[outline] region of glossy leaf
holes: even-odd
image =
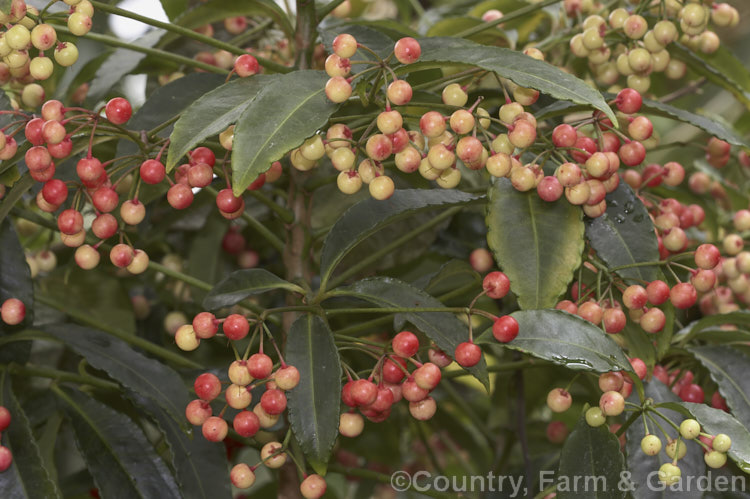
[[[79,391],[71,390],[59,391],[59,398],[71,421],[78,446],[97,487],[103,497],[153,498],[177,498],[182,497],[173,476],[162,459],[158,456],[142,431],[131,419]]]
[[[187,429],[187,423],[184,418],[184,410],[189,400],[185,386],[178,374],[165,364],[149,358],[134,350],[126,343],[103,332],[72,324],[44,326],[43,330],[59,339],[81,356],[93,367],[102,370],[124,386],[129,397],[138,395],[149,399],[159,405],[176,421],[181,422]]]
[[[263,268],[237,270],[214,286],[203,301],[203,307],[207,309],[215,309],[232,306],[250,296],[278,289],[301,293],[305,292],[300,287],[282,279]]]
[[[126,75],[136,68],[140,61],[146,57],[145,53],[137,52],[124,48],[118,48],[112,52],[108,58],[101,65],[98,69],[94,78],[91,82],[89,91],[87,97],[87,101],[93,103],[104,97],[108,91]],[[130,43],[141,47],[150,48],[157,44],[164,33],[164,30],[158,29],[153,29],[144,35]]]
[[[0,305],[9,298],[15,298],[21,300],[26,308],[26,314],[24,322],[15,326],[10,326],[0,319],[0,337],[12,334],[33,323],[34,297],[33,284],[23,248],[13,227],[10,220],[0,221]],[[29,357],[31,342],[14,342],[0,347],[0,363],[7,363],[11,362],[24,363]],[[9,202],[6,198],[5,202]]]
[[[659,260],[658,243],[650,217],[645,207],[628,185],[621,181],[617,189],[607,196],[607,211],[600,217],[586,220],[586,236],[596,253],[610,268],[625,265]],[[618,270],[617,273],[624,278],[649,281],[656,279],[658,266],[640,266]]]
[[[188,0],[160,0],[163,8],[170,20],[174,20],[180,16],[187,9],[188,5]]]
[[[85,271],[76,266],[70,269],[59,268],[38,280],[38,295],[49,305],[58,310],[63,311],[71,317],[86,320],[88,324],[100,324],[102,328],[113,328],[128,334],[135,334],[136,326],[131,301],[121,279],[98,271]],[[108,255],[103,253],[102,260]]]
[[[710,373],[713,380],[718,386],[719,391],[725,399],[733,414],[746,428],[750,428],[750,380],[747,375],[750,370],[750,358],[734,348],[727,346],[701,346],[688,349]]]
[[[712,408],[707,405],[685,402],[663,403],[663,407],[681,412],[694,418],[700,423],[704,431],[712,435],[723,433],[731,438],[732,444],[727,454],[738,466],[743,471],[750,474],[750,431],[731,415],[719,409]]]
[[[201,96],[185,109],[175,124],[171,134],[166,166],[168,170],[174,168],[187,152],[200,142],[223,131],[230,125],[235,123],[242,113],[259,92],[277,79],[279,75],[255,75],[251,77],[235,79]]]
[[[560,458],[560,463],[555,480],[557,487],[557,499],[612,499],[624,497],[624,492],[614,485],[620,482],[621,474],[624,470],[624,457],[620,450],[620,445],[616,436],[610,432],[607,426],[602,426],[594,428],[588,425],[584,416],[581,415],[575,428],[565,441]],[[580,485],[582,476],[597,482],[589,481],[590,486],[585,488]]]
[[[11,376],[4,370],[0,380],[0,404],[10,411],[12,419],[11,423],[3,433],[2,444],[11,451],[13,458],[12,466],[5,471],[0,473],[0,489],[3,498],[21,499],[58,498],[62,496],[57,486],[51,479],[42,459],[38,445],[27,417],[13,392],[11,384]]]
[[[579,317],[560,310],[550,309],[546,310],[527,310],[517,311],[511,314],[519,323],[519,334],[515,339],[504,345],[508,348],[521,351],[536,357],[559,364],[571,369],[597,372],[601,373],[616,370],[632,371],[631,365],[620,347],[598,327]],[[497,344],[489,329],[477,341]]]
[[[541,200],[535,191],[523,193],[516,190],[507,179],[498,179],[490,186],[486,220],[488,244],[500,268],[509,277],[512,291],[516,294],[521,309],[534,309],[553,308],[574,277],[574,273],[581,263],[581,257],[584,247],[584,227],[581,210],[564,199],[551,203]]]
[[[750,311],[738,311],[729,313],[709,315],[702,318],[689,324],[676,334],[676,338],[684,342],[688,341],[702,331],[715,327],[726,325],[739,325],[750,326]]]
[[[125,126],[131,130],[151,130],[179,115],[205,94],[209,93],[223,84],[226,76],[208,73],[191,73],[158,88],[152,93],[140,109],[137,110]],[[117,156],[123,156],[131,154],[137,154],[139,150],[134,142],[127,140],[121,140],[118,145]],[[158,132],[158,136],[166,138],[172,133],[173,126],[169,125]]]
[[[324,474],[330,454],[338,433],[340,395],[341,391],[341,365],[332,332],[322,318],[316,315],[307,314],[299,317],[292,325],[288,333],[285,357],[286,361],[300,371],[300,383],[288,393],[289,420],[296,439],[305,455],[317,473]]]
[[[235,195],[239,195],[262,173],[268,170],[273,162],[280,159],[327,123],[330,116],[339,106],[326,98],[324,87],[329,78],[323,71],[296,71],[279,76],[271,85],[266,85],[250,103],[240,116],[234,131],[234,144],[232,154],[233,188]]]
[[[324,288],[333,271],[346,255],[359,243],[372,234],[393,223],[425,210],[444,209],[453,206],[467,205],[482,198],[455,190],[397,189],[388,201],[384,202],[369,198],[353,206],[342,215],[331,229],[324,242],[321,254],[321,264],[322,288]]]
[[[421,307],[431,308],[444,306],[438,300],[421,290],[397,279],[386,277],[374,277],[359,281],[338,291],[341,295],[355,297],[385,308],[402,307],[414,308]],[[410,322],[432,340],[442,350],[451,355],[459,344],[468,340],[468,328],[451,312],[403,312],[397,314],[395,319],[398,323],[403,320]],[[489,378],[484,357],[476,366],[466,369],[488,388]]]
[[[521,86],[535,89],[554,98],[589,105],[605,113],[614,121],[615,116],[600,93],[589,86],[581,80],[545,62],[536,60],[519,52],[497,47],[483,46],[467,40],[447,37],[421,38],[422,53],[418,64],[432,62],[469,64],[497,73],[500,76],[508,79]]]
[[[289,37],[293,37],[294,30],[287,15],[277,4],[269,0],[233,0],[229,2],[222,0],[209,0],[184,13],[176,19],[176,24],[190,28],[194,28],[235,16],[261,16],[271,18]]]
[[[662,441],[662,451],[655,456],[648,456],[643,453],[641,447],[641,441],[645,435],[645,431],[642,421],[638,420],[630,426],[626,433],[627,467],[631,473],[630,482],[634,499],[701,499],[702,491],[674,491],[667,488],[663,490],[654,473],[663,464],[672,461],[666,454],[664,449],[668,443],[662,432],[651,421],[647,420],[651,433],[659,437]],[[696,443],[682,440],[687,447],[686,455],[679,463],[683,478],[690,477],[698,477],[704,475],[706,471],[706,466],[703,459],[703,453]],[[679,398],[665,385],[656,379],[644,385],[646,397],[653,399],[654,403],[679,402]],[[679,413],[665,409],[660,409],[663,415],[678,423],[684,419]],[[667,424],[660,418],[656,417],[662,427],[672,439],[677,436],[677,431]],[[628,400],[634,403],[641,404],[635,391]]]

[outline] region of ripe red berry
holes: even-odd
[[[244,316],[237,314],[232,314],[226,318],[222,326],[223,331],[226,337],[231,340],[239,340],[245,337],[249,332],[250,326],[248,321]]]
[[[215,315],[209,312],[201,312],[194,317],[192,323],[195,333],[198,338],[205,339],[213,337],[218,332],[218,326]]]
[[[407,331],[402,331],[395,336],[392,341],[392,347],[397,356],[407,358],[416,354],[419,348],[419,341],[417,337],[414,333]]]
[[[58,227],[61,233],[71,235],[79,233],[83,227],[83,217],[79,211],[72,209],[65,209],[58,217]]]
[[[33,146],[40,146],[44,144],[44,139],[42,135],[42,128],[45,121],[41,118],[33,118],[26,124],[24,132],[27,139]]]
[[[623,164],[630,167],[636,166],[642,163],[646,155],[646,150],[642,143],[636,141],[632,141],[620,147],[618,154]]]
[[[184,209],[191,205],[194,197],[191,188],[184,184],[177,183],[170,187],[167,193],[167,199],[169,204],[174,208],[180,210]]]
[[[377,395],[375,399],[371,404],[367,405],[364,409],[381,413],[389,411],[394,402],[394,397],[393,393],[388,387],[382,387],[377,389]]]
[[[261,401],[260,402],[262,407],[268,414],[277,415],[283,413],[287,405],[287,400],[286,396],[282,390],[274,389],[266,390],[261,397]]]
[[[695,287],[689,283],[679,283],[670,290],[670,300],[675,307],[681,309],[687,309],[694,305],[697,300],[697,293]]]
[[[154,159],[148,159],[141,164],[139,172],[142,180],[146,183],[152,185],[158,184],[165,178],[166,172],[164,165],[161,162]]]
[[[10,449],[4,446],[0,446],[0,472],[4,472],[9,468],[12,463],[13,458]]]
[[[388,383],[398,383],[402,381],[406,374],[406,360],[395,356],[393,359],[389,358],[384,361],[382,368],[382,376],[384,381]]]
[[[670,290],[668,285],[663,281],[659,280],[655,280],[648,284],[646,288],[647,293],[649,302],[654,305],[659,305],[665,302],[669,298],[670,294]]]
[[[109,187],[100,187],[92,194],[92,201],[95,208],[102,213],[108,213],[114,210],[117,206],[119,202],[119,197],[116,191]]]
[[[256,353],[249,358],[247,362],[248,370],[253,378],[258,379],[264,379],[271,375],[273,366],[273,362],[268,355],[261,353]]]
[[[238,57],[235,61],[233,67],[238,76],[243,77],[250,76],[256,74],[260,71],[260,67],[258,62],[256,58],[249,54],[243,54]]]
[[[378,390],[376,385],[367,379],[361,379],[354,381],[350,388],[352,401],[357,405],[362,406],[366,406],[372,404],[376,399],[378,395]]]
[[[194,389],[197,395],[200,399],[208,402],[216,398],[222,391],[221,383],[217,376],[211,373],[203,373],[197,377],[194,383]]]
[[[686,383],[680,390],[678,395],[682,400],[686,402],[699,403],[703,403],[705,398],[704,392],[700,385],[692,383]]]
[[[492,328],[493,336],[498,342],[507,343],[515,339],[519,332],[519,325],[515,318],[507,315],[498,318],[493,324]]]
[[[67,199],[68,193],[68,189],[65,183],[59,179],[51,179],[44,184],[42,191],[42,195],[47,202],[54,205],[60,205]]]
[[[609,308],[604,311],[602,318],[602,322],[605,332],[612,334],[620,333],[625,327],[627,319],[623,311],[619,308]]]
[[[574,127],[568,124],[561,124],[554,129],[552,135],[552,140],[555,146],[559,148],[569,148],[574,146],[578,138],[577,133]]]
[[[107,239],[115,234],[118,229],[118,223],[116,218],[112,215],[108,213],[103,213],[96,217],[92,223],[92,231],[96,237],[103,239]]]
[[[407,380],[402,383],[401,387],[402,391],[402,395],[404,399],[410,402],[417,402],[425,399],[429,395],[429,391],[419,387],[416,383],[413,377],[409,377]]]
[[[471,367],[479,363],[481,356],[481,348],[477,345],[471,342],[463,342],[458,345],[455,350],[454,357],[457,363],[463,367]]]
[[[228,431],[228,425],[222,418],[215,416],[211,416],[206,420],[202,426],[202,432],[204,437],[211,442],[218,442],[224,440]]]
[[[694,258],[697,266],[702,269],[713,269],[719,263],[721,256],[719,249],[714,244],[701,244],[696,250]]]
[[[234,213],[242,207],[242,198],[234,196],[232,190],[228,188],[220,190],[216,198],[216,204],[219,209],[220,210],[227,213]]]
[[[243,410],[236,414],[233,420],[233,428],[241,437],[252,438],[260,429],[260,421],[257,415],[251,411]]]
[[[645,363],[642,359],[635,357],[637,358],[629,358],[632,367],[636,374],[641,380],[645,379],[647,372],[647,367]]]
[[[213,168],[216,160],[215,155],[212,150],[206,147],[198,147],[189,153],[189,164],[194,165],[200,163],[204,163],[208,165]]]
[[[25,162],[30,171],[40,172],[46,169],[52,165],[52,158],[45,146],[34,146],[27,150],[25,154]]]
[[[484,277],[483,282],[483,289],[488,297],[495,299],[501,299],[506,296],[510,289],[510,282],[507,276],[503,272],[495,271],[496,272],[491,272]]]
[[[119,243],[110,250],[110,259],[113,265],[119,268],[124,268],[131,264],[135,256],[133,248],[128,245],[123,243]]]
[[[191,401],[186,407],[185,414],[187,419],[192,425],[199,426],[203,424],[212,414],[212,407],[204,400],[197,399]]]
[[[615,102],[619,110],[626,114],[633,114],[638,112],[642,105],[642,98],[639,92],[630,88],[625,88],[618,93]]]
[[[101,178],[102,174],[104,174],[104,169],[100,161],[96,158],[83,158],[79,160],[76,166],[76,172],[79,178],[85,183],[90,183],[95,182]]]
[[[424,364],[413,372],[414,381],[420,388],[431,391],[439,384],[442,376],[440,368],[436,365],[430,362]]]
[[[105,114],[108,120],[114,124],[121,125],[127,122],[132,115],[132,107],[128,100],[120,97],[117,97],[110,100],[105,107]]]
[[[11,415],[9,410],[5,406],[0,406],[0,432],[5,431],[9,426],[11,422]]]
[[[354,401],[352,397],[351,390],[356,380],[349,380],[342,388],[342,393],[341,397],[344,404],[350,407],[356,407],[357,404]]]

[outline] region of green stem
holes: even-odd
[[[294,215],[292,211],[281,206],[259,191],[249,191],[251,196],[266,206],[279,216],[280,219],[286,224],[290,224],[294,222]]]
[[[205,367],[196,362],[186,358],[180,354],[159,346],[133,334],[114,328],[91,317],[91,315],[83,312],[65,308],[55,301],[47,298],[42,294],[37,294],[35,297],[37,301],[65,313],[74,319],[84,324],[94,327],[143,350],[147,352],[172,362],[183,367],[199,369]]]
[[[136,20],[148,25],[160,28],[165,30],[203,43],[221,50],[225,50],[236,55],[241,55],[246,53],[244,50],[228,43],[201,34],[187,28],[170,23],[163,22],[95,0],[91,0],[91,4],[94,6],[96,10]],[[262,57],[256,56],[256,58],[261,66],[276,72],[283,73],[291,72],[294,69],[274,62]]]
[[[505,23],[524,16],[534,11],[559,2],[562,0],[546,0],[540,3],[530,4],[529,6],[516,10],[511,13],[504,16],[499,19],[484,23],[469,29],[460,32],[454,35],[457,38],[465,38],[474,35],[503,23]]]
[[[365,257],[356,264],[352,266],[342,273],[330,283],[330,288],[335,288],[351,277],[366,269],[371,268],[372,264],[389,254],[394,250],[413,239],[424,232],[429,230],[461,211],[462,207],[455,207],[447,210],[435,217],[427,223],[414,230],[410,231],[404,235]]]
[[[153,56],[166,61],[170,61],[178,64],[196,68],[209,72],[221,74],[228,74],[227,70],[190,58],[162,50],[138,45],[126,42],[114,37],[109,36],[92,32],[89,32],[81,37],[110,46],[119,47]],[[57,33],[72,34],[65,26],[55,25]]]
[[[55,369],[37,366],[23,366],[16,364],[11,364],[8,370],[12,373],[36,377],[49,378],[61,382],[69,382],[88,385],[99,388],[106,389],[119,389],[119,385],[113,382],[87,375],[81,375]]]
[[[387,314],[396,313],[429,313],[433,312],[458,313],[469,314],[469,309],[465,307],[380,307],[365,307],[361,308],[343,308],[326,310],[326,315],[352,314],[365,313],[383,313]]]
[[[328,3],[317,10],[317,19],[321,20],[330,13],[341,4],[346,0],[333,0]]]
[[[639,417],[643,415],[643,410],[638,411],[633,413],[628,419],[618,430],[615,435],[619,437],[624,434],[627,430]]]

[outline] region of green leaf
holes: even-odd
[[[591,323],[579,317],[560,310],[551,309],[547,310],[521,310],[511,314],[519,323],[519,333],[516,338],[503,346],[516,350],[559,364],[574,370],[591,371],[601,373],[616,370],[632,371],[632,366],[620,347],[605,333]],[[488,343],[496,343],[490,329],[480,336],[477,342]]]
[[[750,358],[734,348],[726,346],[701,346],[688,349],[710,373],[713,380],[718,386],[719,391],[726,400],[732,413],[746,428],[750,428],[750,379],[747,378],[750,371]]]
[[[573,431],[565,441],[560,458],[560,464],[555,478],[557,498],[562,499],[611,499],[624,497],[624,492],[615,486],[621,481],[621,473],[625,470],[624,460],[618,439],[606,426],[590,427],[582,415]],[[587,479],[585,488],[582,478]]]
[[[479,286],[481,286],[482,277],[471,266],[467,261],[463,260],[453,259],[442,265],[435,273],[422,275],[418,280],[414,282],[414,285],[434,296],[444,294],[471,283],[475,283]]]
[[[212,209],[203,227],[196,234],[192,241],[186,269],[188,274],[202,281],[213,284],[220,280],[223,274],[224,264],[221,251],[222,237],[226,233],[229,222],[216,210]],[[199,302],[207,293],[203,290],[191,287],[195,300]]]
[[[87,102],[93,103],[105,97],[106,93],[126,75],[136,68],[139,62],[145,58],[146,54],[134,51],[124,48],[116,48],[110,55],[101,65],[96,71],[96,75],[91,82],[89,91],[87,97]],[[157,44],[164,33],[164,30],[158,29],[153,29],[144,35],[130,43],[141,47],[150,48]]]
[[[255,75],[251,77],[235,79],[197,98],[182,114],[176,123],[170,137],[170,144],[167,157],[166,167],[169,171],[198,143],[225,130],[229,125],[234,124],[250,103],[261,90],[268,86],[273,86],[279,75]]]
[[[177,116],[191,106],[204,95],[223,85],[226,77],[221,75],[206,73],[191,73],[156,89],[126,124],[127,128],[131,130],[151,130]],[[132,141],[122,140],[118,143],[117,156],[122,156],[139,153],[139,149]],[[170,125],[159,131],[157,135],[166,138],[172,133],[173,127]]]
[[[658,243],[653,225],[645,206],[626,183],[621,182],[615,191],[607,195],[607,210],[602,216],[586,220],[586,236],[598,256],[610,267],[615,267],[637,263],[659,261]],[[655,279],[659,267],[653,266],[643,266],[623,269],[616,271],[622,277],[628,279],[651,281]]]
[[[303,289],[298,286],[280,278],[265,269],[251,269],[239,270],[232,273],[213,287],[203,301],[203,307],[207,309],[215,309],[232,306],[250,296],[277,289],[282,289],[293,292],[304,293]]]
[[[142,431],[131,419],[77,390],[62,390],[58,389],[54,391],[59,397],[71,421],[78,446],[97,487],[103,497],[152,498],[182,498],[175,481],[162,459],[158,456]]]
[[[144,397],[160,406],[176,421],[181,423],[187,429],[184,413],[185,408],[189,400],[186,388],[176,371],[156,360],[149,358],[134,350],[126,343],[103,332],[71,324],[43,326],[43,330],[64,342],[67,346],[86,359],[91,366],[102,370],[125,387],[127,395],[131,398],[137,396]]]
[[[553,203],[544,202],[535,192],[518,192],[507,179],[498,179],[490,186],[486,220],[488,244],[499,266],[510,279],[512,291],[517,295],[520,307],[524,309],[535,309],[552,308],[573,279],[575,270],[580,266],[584,243],[584,226],[581,209],[562,199]]]
[[[160,0],[163,8],[170,20],[174,20],[179,17],[179,15],[187,10],[188,6],[188,0]]]
[[[379,201],[369,198],[353,206],[342,215],[331,229],[324,242],[321,254],[321,288],[324,289],[334,269],[353,248],[367,237],[393,223],[423,211],[434,209],[445,209],[452,206],[466,205],[482,198],[456,190],[398,189],[388,201]]]
[[[3,445],[11,451],[13,458],[11,468],[0,474],[0,489],[4,498],[22,499],[53,498],[58,498],[62,497],[56,484],[51,480],[48,472],[43,463],[39,449],[28,420],[12,389],[10,375],[3,371],[0,381],[0,406],[4,406],[11,414],[12,420],[10,425],[3,433]]]
[[[212,0],[202,3],[177,18],[175,23],[185,27],[194,28],[230,17],[241,16],[261,16],[271,18],[284,32],[289,38],[293,38],[294,30],[288,17],[282,9],[274,1],[264,0],[233,0],[229,2],[222,0]]]
[[[21,300],[26,308],[26,316],[24,322],[16,326],[11,326],[0,320],[0,337],[22,330],[33,323],[34,300],[33,285],[29,268],[26,262],[24,250],[12,225],[10,220],[0,221],[0,304],[11,297]],[[14,342],[0,347],[0,363],[7,363],[11,362],[24,363],[28,360],[31,346],[30,342]]]
[[[697,334],[710,328],[727,325],[741,325],[750,326],[750,311],[739,311],[722,314],[709,315],[702,318],[689,324],[681,330],[675,335],[675,339],[677,339],[684,343],[694,338]]]
[[[286,346],[286,361],[300,371],[300,383],[288,393],[289,420],[292,430],[306,457],[318,474],[325,474],[327,463],[338,433],[339,412],[341,385],[341,367],[338,352],[333,338],[333,334],[323,319],[315,315],[307,314],[299,317],[289,329]]]
[[[93,323],[119,330],[129,334],[135,334],[136,326],[131,302],[122,280],[100,270],[83,270],[74,265],[72,268],[59,267],[46,276],[38,280],[39,285],[37,291],[39,299],[74,318],[85,318],[89,324]]]
[[[647,420],[651,433],[662,439],[663,448],[661,452],[655,456],[648,456],[643,453],[641,447],[641,441],[646,434],[641,420],[635,422],[627,429],[626,436],[627,466],[632,475],[630,479],[633,489],[633,498],[638,499],[700,499],[703,493],[699,491],[672,491],[668,489],[662,490],[657,478],[654,474],[662,464],[673,461],[666,454],[665,449],[667,442],[662,432],[652,422]],[[706,469],[702,450],[693,442],[682,440],[687,447],[687,452],[684,458],[679,461],[683,479],[687,477],[699,477],[705,475]],[[644,384],[646,398],[652,398],[655,404],[681,401],[668,387],[658,380],[654,380]],[[678,424],[684,419],[679,413],[665,409],[659,409],[662,414]],[[659,423],[671,439],[677,437],[677,431],[660,418],[656,417]],[[638,395],[634,392],[628,401],[641,405]]]
[[[0,202],[0,222],[2,222],[7,216],[15,205],[22,197],[35,183],[28,173],[25,173],[20,180],[16,181],[11,189],[6,194]]]
[[[280,159],[327,123],[329,118],[339,106],[326,98],[324,87],[329,78],[323,71],[296,71],[279,76],[272,85],[268,85],[262,89],[240,116],[234,131],[234,144],[232,154],[233,188],[235,195],[239,195],[262,173],[268,170],[273,162]]]
[[[678,411],[697,420],[701,425],[706,433],[713,435],[724,433],[731,438],[732,444],[727,454],[738,466],[744,472],[750,474],[750,431],[731,415],[719,409],[715,409],[703,404],[684,402],[662,403],[660,407]]]
[[[654,366],[656,362],[656,353],[651,336],[638,325],[629,320],[620,335],[625,338],[629,357],[636,357],[642,359],[649,369]]]
[[[418,65],[431,62],[450,63],[458,63],[476,66],[496,73],[500,76],[508,79],[521,86],[535,89],[554,98],[589,105],[603,112],[614,121],[615,116],[600,93],[579,79],[545,62],[536,60],[519,52],[504,48],[483,46],[467,40],[447,37],[437,37],[420,39],[422,51]]]
[[[337,294],[358,298],[384,308],[392,308],[443,307],[442,303],[423,291],[397,279],[385,277],[373,277],[356,282],[350,286],[340,289]],[[451,355],[459,344],[468,340],[468,328],[451,312],[403,312],[396,315],[396,323],[404,320],[411,323],[437,344],[439,348]],[[489,378],[484,357],[479,364],[468,369],[485,387],[489,387]]]
[[[750,74],[743,63],[723,45],[713,54],[707,55],[691,50],[679,43],[670,45],[670,52],[675,57],[685,62],[690,69],[696,73],[707,78],[711,82],[727,90],[746,106],[750,109]]]

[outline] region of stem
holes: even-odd
[[[396,313],[428,313],[432,312],[441,313],[459,313],[468,314],[469,312],[468,308],[462,307],[377,307],[366,307],[362,308],[345,308],[326,310],[327,315],[347,314],[370,313],[383,313],[387,314]]]
[[[139,52],[178,64],[197,68],[209,72],[221,74],[228,74],[227,70],[190,58],[158,49],[141,46],[131,43],[125,42],[117,38],[92,32],[83,35],[83,38],[89,39],[107,45],[124,48],[132,51]],[[58,33],[71,34],[67,28],[56,24],[55,29]]]
[[[99,1],[93,0],[91,2],[96,10],[136,20],[148,25],[160,28],[197,41],[216,48],[227,51],[236,55],[241,55],[246,53],[244,50],[228,43],[203,35],[187,28],[170,23],[163,22],[126,10]],[[284,73],[291,72],[293,69],[255,55],[260,65],[275,72]]]
[[[294,214],[289,210],[281,206],[259,191],[248,191],[251,196],[266,206],[279,216],[279,217],[284,223],[289,224],[294,221]]]

